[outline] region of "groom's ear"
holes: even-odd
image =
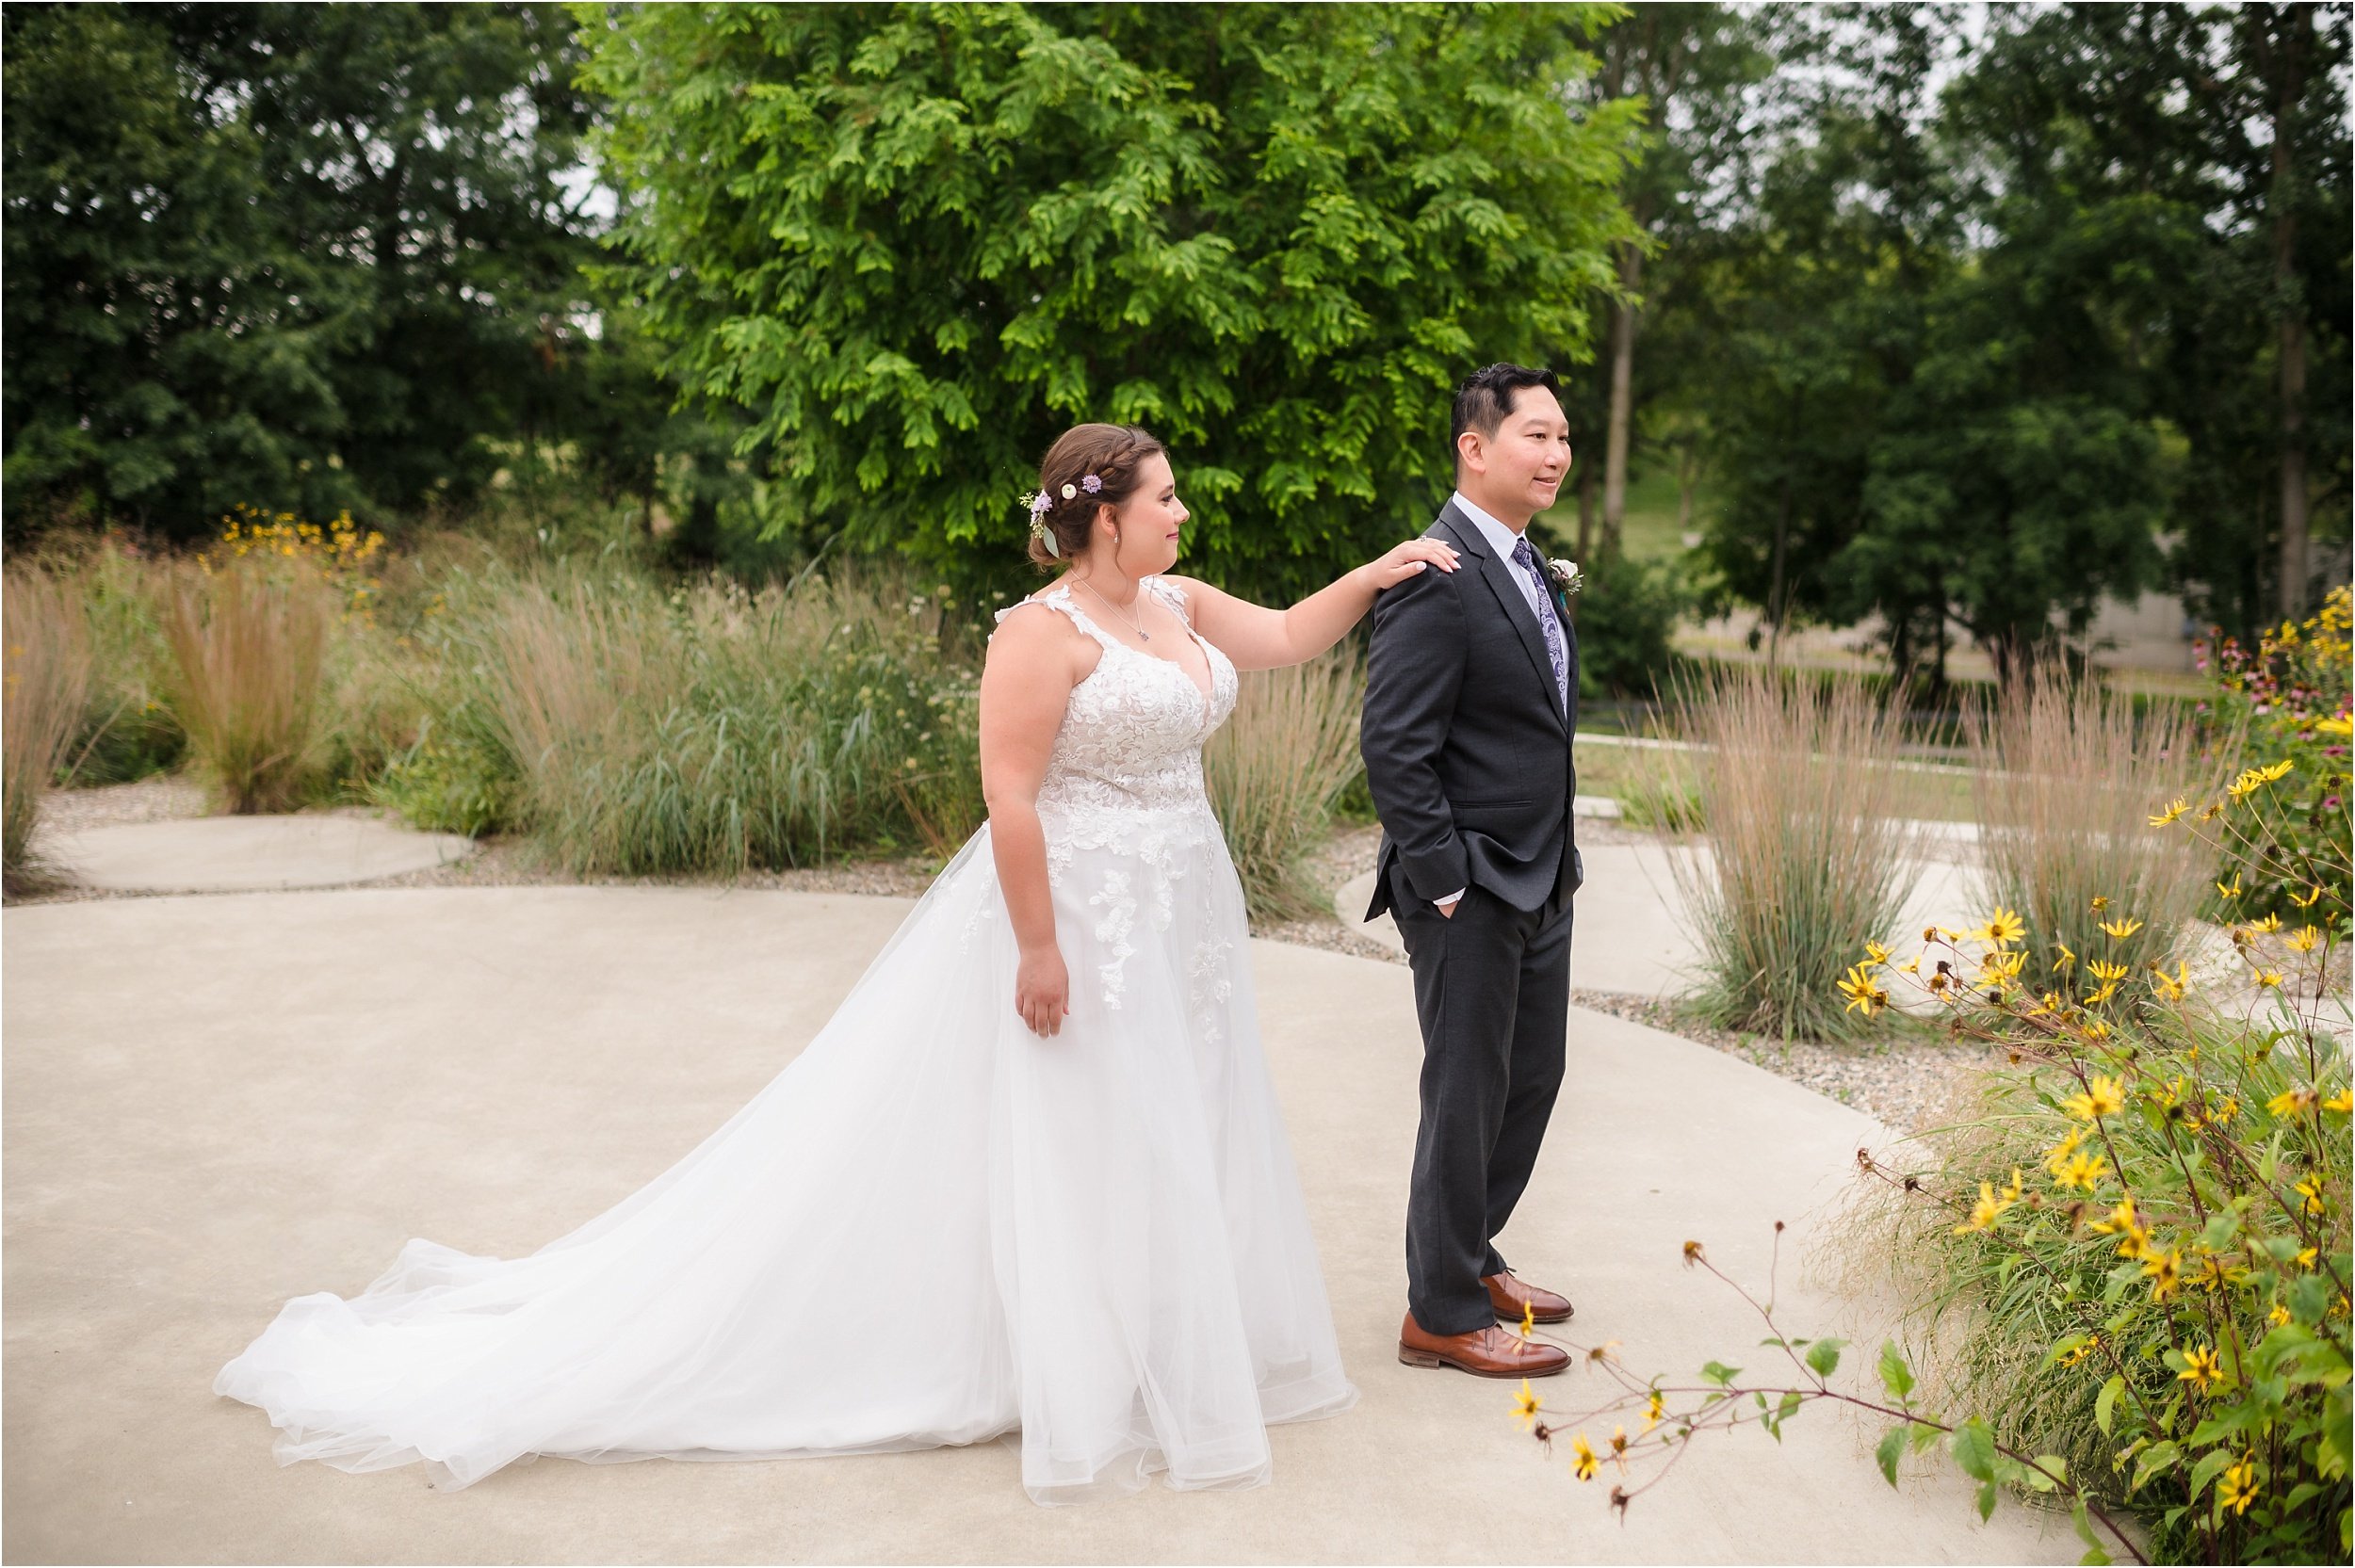
[[[1475,473],[1485,472],[1486,457],[1485,449],[1486,438],[1476,427],[1470,427],[1457,435],[1455,443],[1455,472],[1458,478],[1467,472]]]

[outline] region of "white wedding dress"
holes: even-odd
[[[1357,1398],[1343,1370],[1291,1153],[1263,1062],[1247,958],[1242,891],[1204,791],[1199,749],[1234,708],[1235,667],[1197,633],[1213,678],[1208,698],[1185,668],[1113,639],[1075,606],[1066,584],[1042,597],[1105,646],[1098,665],[1073,691],[1037,803],[1072,1007],[1059,1036],[1032,1035],[1013,1005],[1017,954],[984,826],[957,852],[808,1047],[701,1144],[630,1197],[529,1255],[500,1260],[414,1238],[360,1296],[301,1295],[217,1376],[214,1390],[267,1411],[282,1464],[313,1458],[350,1472],[424,1462],[437,1485],[455,1490],[523,1458],[725,1460],[891,1451],[983,1441],[1019,1429],[1025,1490],[1041,1504],[1135,1489],[1161,1471],[1178,1488],[1253,1486],[1271,1479],[1267,1425],[1340,1414]],[[1183,614],[1180,590],[1153,577],[1146,585]]]

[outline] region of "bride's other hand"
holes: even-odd
[[[1016,1009],[1030,1029],[1042,1036],[1056,1035],[1069,1011],[1069,984],[1066,967],[1058,947],[1051,946],[1024,951],[1018,964],[1016,981]]]
[[[1442,539],[1420,537],[1403,542],[1373,561],[1359,569],[1373,590],[1378,592],[1424,571],[1427,562],[1450,573],[1457,568],[1459,554]]]

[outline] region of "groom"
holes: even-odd
[[[1571,817],[1578,653],[1561,590],[1523,535],[1534,514],[1553,505],[1573,457],[1551,371],[1498,364],[1472,374],[1456,393],[1453,421],[1456,491],[1428,532],[1471,558],[1453,572],[1425,570],[1381,592],[1374,605],[1360,748],[1383,830],[1369,920],[1391,909],[1408,952],[1425,1052],[1406,1229],[1408,1307],[1399,1343],[1402,1362],[1505,1378],[1559,1373],[1568,1354],[1499,1325],[1567,1320],[1571,1302],[1518,1279],[1493,1246],[1528,1182],[1564,1072],[1573,894],[1584,879]]]

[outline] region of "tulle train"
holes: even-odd
[[[888,1451],[983,1441],[1019,1429],[1024,1487],[1042,1504],[1137,1488],[1157,1472],[1180,1488],[1255,1485],[1271,1477],[1266,1425],[1335,1414],[1352,1405],[1291,1156],[1259,1051],[1240,884],[1219,838],[1152,840],[1150,854],[1073,847],[1057,873],[1058,933],[1073,981],[1073,1012],[1057,1038],[1031,1036],[1012,1009],[1015,951],[983,828],[959,851],[810,1045],[703,1143],[629,1198],[529,1255],[500,1260],[414,1238],[362,1294],[300,1296],[216,1379],[215,1391],[261,1407],[279,1430],[275,1456],[363,1472],[423,1461],[437,1486],[457,1490],[526,1458],[728,1460]]]

